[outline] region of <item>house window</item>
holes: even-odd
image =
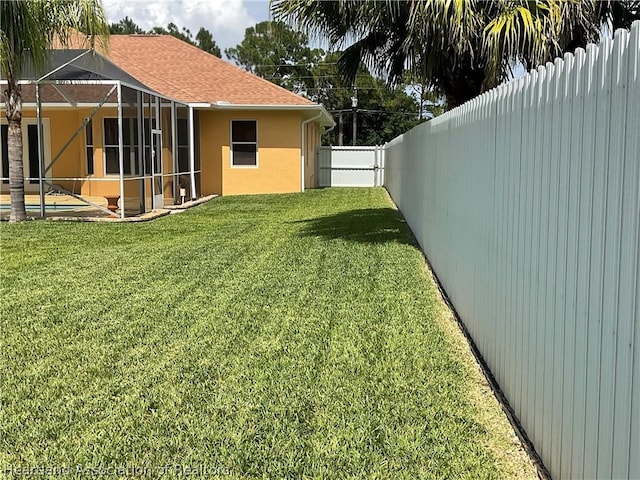
[[[138,133],[137,122],[135,118],[123,118],[123,127],[124,175],[139,174],[137,155],[137,145]],[[104,118],[104,138],[105,174],[119,174],[118,135],[118,118]]]
[[[93,121],[89,120],[85,127],[85,135],[86,155],[87,175],[93,175],[94,173],[93,139],[92,126],[92,122]]]
[[[237,120],[233,120],[231,127],[232,132],[231,139],[231,160],[233,166],[257,166],[257,121]]]

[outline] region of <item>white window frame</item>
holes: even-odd
[[[102,146],[103,168],[103,175],[106,177],[120,177],[120,172],[112,173],[107,173],[107,158],[106,154],[107,148],[119,148],[119,145],[106,145],[106,133],[105,122],[107,119],[118,120],[118,117],[108,116],[104,116],[102,119]],[[124,137],[123,140],[123,147],[133,149],[137,152],[138,147],[137,142],[138,139],[136,134],[136,138],[131,140],[136,142],[137,144],[129,145],[124,144]],[[137,117],[123,117],[123,130],[125,120],[133,121],[134,119],[137,125]],[[132,173],[127,174],[123,172],[123,177],[134,177],[139,174],[133,173],[135,169],[132,168]],[[95,173],[95,165],[94,167],[94,175]]]
[[[235,119],[231,119],[229,125],[230,143],[229,141],[230,153],[230,168],[247,169],[255,169],[259,168],[259,151],[258,120],[256,119],[237,118]],[[234,165],[233,152],[233,144],[240,144],[251,145],[255,144],[256,148],[256,161],[255,165]],[[256,127],[256,138],[255,142],[233,142],[233,122],[241,122],[239,121],[248,122],[254,122]]]

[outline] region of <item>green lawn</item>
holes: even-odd
[[[518,449],[504,417],[482,381],[468,351],[442,304],[410,232],[383,189],[324,189],[302,194],[220,198],[181,214],[137,224],[108,224],[35,221],[17,225],[1,224],[0,462],[2,466],[147,467],[148,478],[158,476],[160,465],[185,465],[219,477],[312,478],[485,478],[535,474]],[[128,472],[112,470],[113,475],[126,477]]]

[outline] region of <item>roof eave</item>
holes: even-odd
[[[319,111],[323,114],[318,121],[323,126],[334,127],[336,124],[332,117],[323,105],[317,104],[300,105],[266,104],[235,104],[219,102],[213,103],[200,103],[194,102],[189,104],[192,108],[222,110],[248,110],[287,111],[298,111],[314,113]]]

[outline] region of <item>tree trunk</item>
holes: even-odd
[[[7,90],[5,92],[5,101],[6,115],[8,122],[8,153],[9,173],[10,195],[11,208],[9,222],[19,222],[27,219],[25,204],[23,158],[22,127],[21,123],[22,117],[22,104],[21,89],[20,85],[16,85],[9,81]]]

